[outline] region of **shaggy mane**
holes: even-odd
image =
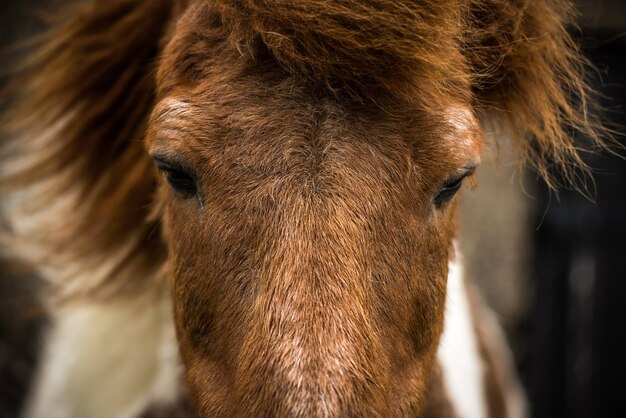
[[[532,1],[468,0],[412,1],[385,0],[355,1],[317,0],[302,2],[286,2],[282,0],[229,0],[210,3],[217,8],[230,33],[230,43],[244,54],[254,55],[254,46],[260,42],[267,47],[274,58],[290,73],[322,83],[339,94],[374,100],[383,92],[408,101],[419,101],[423,107],[437,112],[437,103],[445,103],[450,94],[465,100],[464,91],[469,85],[475,110],[485,118],[495,121],[502,133],[512,136],[523,160],[537,170],[550,187],[572,186],[586,192],[585,179],[590,173],[582,158],[584,152],[604,148],[609,135],[598,119],[600,111],[592,101],[593,93],[584,79],[589,66],[566,29],[574,27],[575,15],[571,2],[564,0]],[[577,132],[589,138],[591,145],[586,150],[573,140]],[[556,169],[562,173],[566,184],[559,184],[550,174]]]
[[[74,2],[51,15],[52,23],[48,32],[37,38],[39,44],[18,66],[9,90],[12,94],[10,110],[4,118],[0,159],[1,215],[9,229],[1,231],[2,252],[5,257],[16,259],[32,267],[51,283],[57,300],[67,300],[87,296],[107,297],[141,287],[161,269],[164,252],[156,223],[148,220],[155,183],[154,170],[141,142],[154,98],[154,65],[160,49],[160,41],[171,18],[171,2],[167,0],[117,0],[104,2]]]
[[[155,221],[148,221],[155,184],[154,171],[141,143],[156,91],[155,70],[159,54],[178,15],[188,7],[206,7],[218,16],[232,48],[244,58],[254,61],[260,44],[287,74],[321,85],[335,95],[375,102],[381,94],[416,103],[434,111],[451,96],[459,95],[487,120],[494,120],[511,135],[524,158],[555,188],[559,185],[547,174],[555,166],[561,169],[568,184],[580,185],[579,173],[587,173],[580,145],[574,142],[575,131],[591,139],[590,149],[604,147],[603,130],[588,99],[591,92],[585,81],[585,62],[567,31],[575,13],[566,0],[442,0],[420,1],[382,0],[355,1],[323,0],[295,1],[273,0],[87,0],[75,2],[62,11],[38,46],[19,67],[12,85],[13,107],[5,119],[0,150],[0,186],[2,210],[10,229],[2,233],[3,251],[39,269],[45,278],[58,285],[63,297],[116,293],[120,288],[137,287],[160,272],[165,256]]]

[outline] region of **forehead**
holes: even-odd
[[[182,153],[191,158],[202,156],[220,158],[254,159],[256,165],[263,164],[264,157],[270,166],[283,160],[300,145],[309,151],[330,146],[342,146],[365,158],[382,158],[396,166],[400,160],[419,171],[444,172],[478,161],[482,140],[480,128],[470,108],[461,104],[451,104],[437,113],[430,113],[418,108],[407,107],[400,103],[385,108],[343,103],[332,98],[315,96],[307,88],[299,87],[296,80],[286,79],[279,83],[263,84],[250,75],[244,80],[213,84],[209,81],[191,89],[180,89],[161,99],[154,109],[150,124],[149,146],[152,150],[159,149]]]
[[[460,95],[458,91],[439,95],[438,102],[424,107],[418,99],[414,103],[382,93],[373,101],[339,95],[330,87],[287,72],[262,50],[253,57],[241,53],[224,38],[223,31],[198,11],[190,10],[179,21],[164,52],[159,71],[159,87],[158,100],[151,119],[149,148],[169,149],[185,153],[190,157],[217,155],[224,147],[250,154],[250,149],[265,150],[254,155],[256,165],[265,157],[271,166],[291,152],[295,142],[306,143],[308,147],[325,146],[331,141],[356,149],[357,153],[375,155],[398,164],[400,159],[415,169],[431,173],[436,177],[459,166],[478,161],[482,139],[481,132],[471,107],[463,97],[469,97],[469,91]],[[231,151],[230,158],[244,158]]]

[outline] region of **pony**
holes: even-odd
[[[3,255],[29,266],[48,283],[45,298],[52,325],[45,336],[41,362],[24,417],[272,416],[285,417],[407,416],[476,418],[524,416],[523,397],[495,319],[463,278],[461,256],[455,246],[457,193],[478,168],[484,137],[512,141],[522,156],[554,188],[560,187],[547,173],[559,167],[566,182],[577,185],[587,171],[581,155],[605,144],[585,80],[586,63],[567,30],[576,15],[566,0],[306,0],[76,0],[52,13],[49,29],[15,68],[0,152],[0,177]],[[586,150],[573,141],[574,131],[591,138]]]

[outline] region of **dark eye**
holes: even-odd
[[[436,207],[441,207],[450,201],[455,195],[461,187],[465,176],[459,178],[449,182],[442,188],[440,190],[434,199],[434,203]]]
[[[164,173],[167,182],[172,189],[183,198],[187,198],[192,197],[197,194],[197,188],[195,179],[188,171],[176,164],[171,163],[155,157],[156,166]]]

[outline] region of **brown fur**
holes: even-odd
[[[19,70],[14,110],[7,119],[7,142],[3,144],[0,187],[9,200],[4,210],[14,231],[4,237],[14,255],[39,268],[63,299],[118,295],[121,289],[140,289],[169,273],[181,351],[197,409],[203,416],[405,416],[418,414],[423,403],[442,325],[447,265],[454,228],[454,203],[438,210],[431,200],[455,171],[478,162],[482,136],[474,115],[505,120],[521,149],[543,174],[555,163],[573,180],[572,164],[583,166],[570,133],[577,128],[601,143],[586,107],[587,88],[582,80],[583,61],[564,29],[572,14],[567,1],[448,0],[412,3],[395,0],[282,2],[277,0],[244,0],[236,1],[112,0],[105,2],[79,2],[65,10],[44,41]],[[178,161],[194,173],[200,192],[197,199],[180,199],[159,179],[141,141],[145,137],[149,153]],[[56,133],[45,136],[51,126],[65,119]],[[18,217],[38,219],[25,226]]]
[[[430,378],[429,390],[423,411],[423,418],[459,418],[450,400],[447,396],[445,385],[443,379],[441,368],[437,365],[433,367],[432,375]],[[501,417],[505,417],[505,415],[501,415]]]

